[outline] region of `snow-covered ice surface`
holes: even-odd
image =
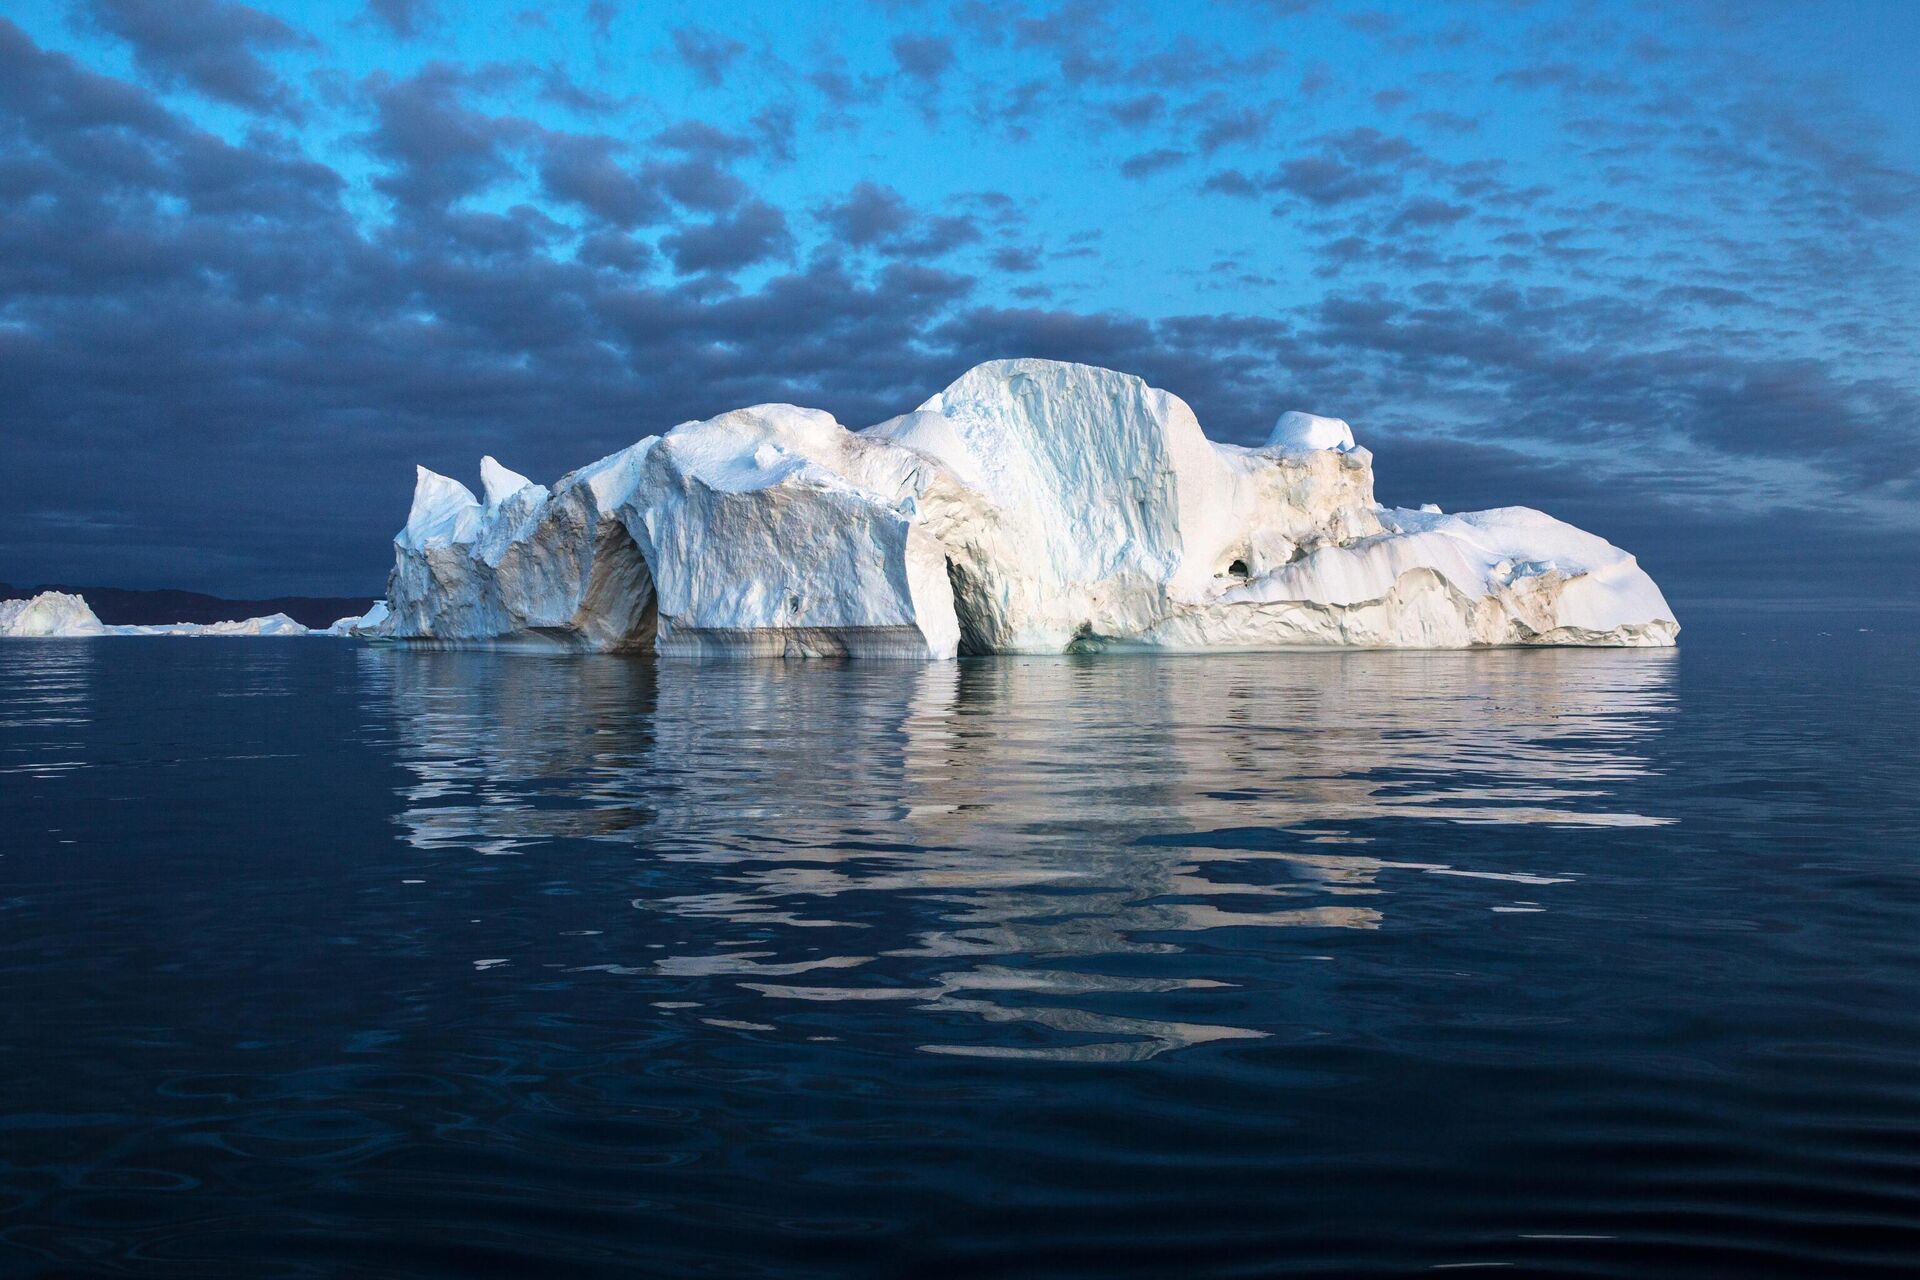
[[[98,636],[234,636],[288,637],[312,634],[308,628],[282,613],[261,617],[205,624],[185,623],[150,625],[103,625],[82,596],[58,592],[44,592],[30,599],[0,601],[0,638],[68,638]]]
[[[483,497],[423,467],[389,584],[387,616],[342,621],[329,630],[416,643],[658,649],[662,652],[951,657],[958,653],[1577,644],[1672,645],[1679,627],[1658,588],[1627,552],[1527,507],[1464,514],[1382,509],[1373,502],[1372,458],[1344,420],[1288,411],[1259,449],[1209,441],[1186,403],[1127,374],[1053,361],[1007,360],[979,365],[912,412],[854,432],[819,410],[764,404],[681,425],[544,486],[484,458]]]
[[[1346,451],[1357,447],[1349,424],[1344,420],[1293,410],[1280,415],[1268,437],[1267,446],[1291,452],[1330,449]]]

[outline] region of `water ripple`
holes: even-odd
[[[926,1052],[1075,1059],[1142,1058],[1195,1044],[1268,1035],[1267,1028],[1117,1015],[1074,1003],[1087,995],[1225,987],[1191,942],[1208,931],[1378,929],[1409,874],[1487,883],[1480,910],[1521,914],[1550,910],[1548,892],[1578,878],[1461,842],[1464,865],[1331,850],[1385,842],[1376,829],[1406,819],[1480,826],[1649,828],[1668,819],[1611,801],[1620,785],[1647,772],[1646,743],[1672,709],[1670,656],[1661,654],[1325,655],[1195,662],[1045,659],[909,667],[734,664],[661,671],[646,663],[575,664],[370,650],[362,658],[383,688],[407,782],[399,820],[416,849],[498,857],[580,839],[644,848],[650,866],[630,907],[678,924],[639,928],[661,954],[577,967],[539,953],[519,958],[586,973],[707,978],[768,999],[766,1030],[781,1025],[783,1001],[894,1002],[897,1014],[969,1015],[986,1034],[1018,1025],[1017,1041],[925,1042]],[[1138,955],[1189,956],[1188,972],[1155,988],[1116,986],[1100,962]],[[1023,984],[1005,964],[1064,959],[1087,966]],[[858,981],[775,984],[755,979],[858,969]],[[924,971],[934,961],[979,961],[974,969]],[[581,922],[607,919],[590,893]],[[760,1023],[707,1019],[708,1024],[760,1030]]]
[[[1900,630],[1836,638],[1697,639],[1677,653],[1585,652],[1017,659],[932,666],[720,664],[212,642],[0,646],[0,1273],[268,1277],[522,1275],[1038,1276],[1379,1275],[1486,1266],[1529,1275],[1910,1274],[1920,1254],[1920,1005],[1920,768],[1910,747],[1920,673]]]

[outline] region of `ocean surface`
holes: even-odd
[[[1531,1276],[1913,1275],[1920,1266],[1920,665],[1913,614],[1744,616],[1688,613],[1680,650],[997,659],[935,665],[726,663],[400,651],[329,640],[122,639],[0,643],[0,1276],[1367,1276],[1488,1267]]]

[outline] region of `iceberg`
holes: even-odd
[[[407,523],[395,539],[396,561],[385,602],[363,620],[359,629],[380,638],[447,646],[482,643],[521,647],[614,649],[652,646],[654,630],[653,580],[628,528],[615,514],[636,485],[641,466],[653,442],[651,438],[562,477],[550,490],[486,458],[482,460],[484,503],[457,481],[417,467],[415,495]]]
[[[282,612],[262,617],[207,623],[181,623],[146,625],[107,626],[104,632],[109,635],[188,636],[212,637],[222,636],[292,637],[313,634],[310,629]]]
[[[939,471],[911,449],[848,431],[825,412],[764,404],[677,428],[654,443],[620,512],[652,575],[657,605],[656,649],[675,656],[733,652],[786,656],[951,656],[961,640],[945,550],[919,509]]]
[[[1291,410],[1259,448],[1209,441],[1186,402],[1131,375],[1082,365],[1021,358],[980,364],[911,412],[853,431],[818,410],[768,403],[677,426],[543,486],[485,457],[481,493],[421,467],[382,608],[328,630],[409,644],[644,649],[684,656],[723,653],[947,659],[960,654],[1347,647],[1453,648],[1504,645],[1671,646],[1680,628],[1659,589],[1628,552],[1527,507],[1461,514],[1384,508],[1373,500],[1373,459],[1344,420]]]
[[[26,600],[0,601],[0,638],[71,638],[101,636],[238,636],[289,637],[313,634],[309,629],[284,613],[233,621],[144,625],[103,625],[82,596],[49,590]]]
[[[374,603],[365,614],[339,618],[318,634],[335,637],[366,637],[375,634],[389,616],[389,607],[385,599]]]
[[[57,638],[106,634],[106,629],[82,596],[49,590],[28,599],[0,601],[0,638]]]

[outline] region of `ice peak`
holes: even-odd
[[[396,538],[397,543],[409,549],[418,551],[433,543],[449,544],[471,541],[484,509],[469,489],[458,481],[417,465],[415,490],[406,526]]]
[[[529,478],[505,467],[489,454],[481,459],[481,472],[485,505],[489,508],[496,507],[521,490],[533,484]]]

